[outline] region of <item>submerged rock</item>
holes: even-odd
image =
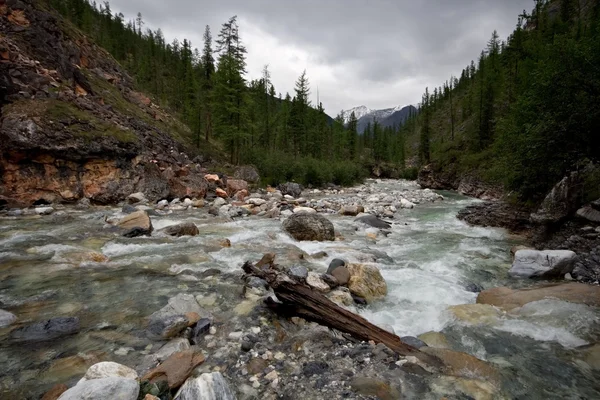
[[[384,229],[389,229],[391,228],[391,224],[378,218],[377,216],[370,214],[356,218],[355,222],[360,222],[375,228]]]
[[[101,362],[93,365],[88,369],[86,373],[83,377],[79,382],[80,383],[90,380],[106,378],[113,377],[117,377],[135,380],[138,379],[138,374],[132,369],[126,366],[113,362]]]
[[[299,241],[331,241],[335,240],[335,233],[333,224],[328,219],[321,215],[313,214],[294,214],[285,220],[282,225],[283,229],[295,239]]]
[[[514,277],[533,278],[548,278],[561,277],[568,273],[572,273],[577,257],[574,252],[567,250],[546,250],[542,251],[532,250],[518,250],[515,254],[514,260],[511,268],[509,274]]]
[[[420,350],[425,353],[435,356],[442,360],[446,367],[445,374],[458,377],[473,378],[488,382],[495,386],[500,385],[500,373],[490,364],[473,356],[468,354],[447,349],[443,349],[430,347],[422,347]]]
[[[10,325],[17,320],[17,317],[13,314],[7,311],[0,309],[0,328],[3,328]]]
[[[419,339],[426,343],[430,347],[450,349],[450,345],[445,335],[439,332],[435,332],[431,331],[432,332],[427,332],[422,334],[418,336],[418,340]]]
[[[11,332],[11,339],[18,342],[40,342],[54,340],[59,338],[77,333],[80,329],[80,325],[79,318],[75,317],[60,317],[41,322],[35,323],[15,330]]]
[[[98,400],[103,399],[128,400],[137,400],[139,392],[139,385],[137,381],[132,379],[117,377],[104,378],[82,381],[72,388],[63,393],[58,400]]]
[[[149,216],[146,211],[137,211],[128,215],[123,218],[118,222],[117,226],[123,229],[131,231],[137,229],[145,235],[150,235],[153,230],[152,224]]]
[[[162,381],[166,382],[171,389],[180,387],[191,374],[196,367],[204,362],[205,358],[202,354],[191,349],[186,351],[178,352],[173,354],[157,367],[151,370],[143,376],[142,381],[148,381],[152,383],[162,382]]]
[[[386,382],[375,378],[365,377],[355,377],[351,383],[352,390],[360,395],[372,397],[382,400],[397,400],[401,398],[400,390]]]
[[[186,222],[184,223],[168,226],[159,231],[164,233],[170,236],[178,236],[176,237],[185,236],[197,236],[199,233],[199,229],[194,223],[190,222]]]
[[[541,300],[548,298],[600,307],[600,286],[590,285],[579,283],[572,282],[568,283],[556,284],[538,287],[522,289],[512,289],[505,287],[500,287],[482,291],[477,298],[477,303],[493,305],[507,311],[521,307],[528,303]]]
[[[189,378],[179,390],[175,396],[174,400],[235,400],[236,396],[221,373],[217,372],[205,373],[196,378]]]
[[[349,264],[347,268],[350,274],[350,278],[348,283],[348,287],[353,295],[363,298],[369,303],[375,300],[387,296],[387,285],[378,268],[372,265],[360,264]]]

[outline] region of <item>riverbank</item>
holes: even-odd
[[[110,360],[133,368],[140,378],[171,351],[189,347],[206,358],[193,375],[218,371],[239,398],[365,398],[371,394],[386,398],[432,398],[467,395],[476,398],[510,398],[525,393],[596,396],[591,380],[594,372],[587,360],[589,350],[577,347],[598,342],[598,316],[596,308],[582,304],[542,300],[516,311],[475,306],[479,291],[507,285],[515,290],[532,282],[508,278],[511,247],[523,243],[502,229],[471,227],[455,218],[457,211],[478,201],[449,192],[423,191],[411,181],[370,181],[358,187],[323,191],[302,191],[298,198],[275,191],[255,192],[243,201],[217,198],[193,205],[185,201],[151,206],[152,236],[127,238],[107,222],[120,220],[131,210],[111,207],[56,208],[48,215],[2,217],[0,227],[0,250],[3,266],[0,270],[0,307],[19,318],[0,332],[7,345],[0,349],[0,361],[7,366],[0,377],[3,396],[14,398],[35,397],[59,383],[72,387],[93,363]],[[276,261],[284,267],[303,266],[322,275],[334,258],[376,266],[388,285],[387,297],[368,305],[351,304],[350,308],[378,325],[393,329],[400,336],[419,337],[432,348],[448,348],[457,353],[430,350],[453,361],[479,363],[463,353],[482,359],[486,376],[462,376],[458,373],[435,371],[413,359],[399,357],[378,345],[358,342],[300,319],[278,317],[261,302],[266,292],[243,284],[241,266],[245,260],[257,261],[266,253],[275,253]],[[198,332],[198,345],[193,343],[194,328],[167,340],[148,336],[148,317],[182,296],[193,296],[199,320],[210,319],[210,326]],[[336,229],[334,242],[297,242],[282,230],[282,222],[289,215],[310,210],[328,218]],[[68,336],[30,345],[15,342],[12,331],[54,318],[79,318],[79,327]],[[374,228],[345,213],[359,212],[360,207],[390,223],[389,228]],[[190,222],[198,228],[197,236],[171,237],[160,229]]]

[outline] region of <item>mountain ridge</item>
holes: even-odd
[[[364,105],[341,111],[345,124],[348,124],[352,112],[354,112],[358,121],[357,128],[359,134],[362,134],[369,124],[372,124],[374,119],[383,127],[401,127],[410,115],[417,112],[417,108],[412,105],[401,106],[403,105],[382,109],[370,109]]]

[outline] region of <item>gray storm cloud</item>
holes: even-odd
[[[201,0],[174,0],[167,2],[156,0],[112,0],[111,5],[113,11],[120,11],[130,20],[140,11],[149,29],[161,28],[169,40],[189,38],[196,47],[202,47],[201,39],[205,24],[210,25],[215,37],[223,21],[234,14],[239,16],[242,39],[248,47],[248,78],[257,78],[263,66],[269,63],[277,92],[293,92],[294,80],[306,68],[315,96],[318,86],[321,100],[330,114],[362,104],[375,108],[417,103],[425,86],[439,86],[452,75],[458,75],[465,66],[480,53],[495,28],[503,39],[513,31],[519,14],[525,9],[529,11],[534,3],[530,0],[427,0],[421,1],[359,0],[282,0],[278,1],[256,0],[209,1]]]

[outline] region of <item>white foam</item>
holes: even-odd
[[[553,327],[548,325],[521,320],[512,319],[504,321],[501,325],[495,327],[496,329],[514,334],[520,336],[529,337],[537,341],[550,342],[558,342],[564,347],[569,348],[573,348],[587,344],[588,342],[576,336],[564,328]]]

